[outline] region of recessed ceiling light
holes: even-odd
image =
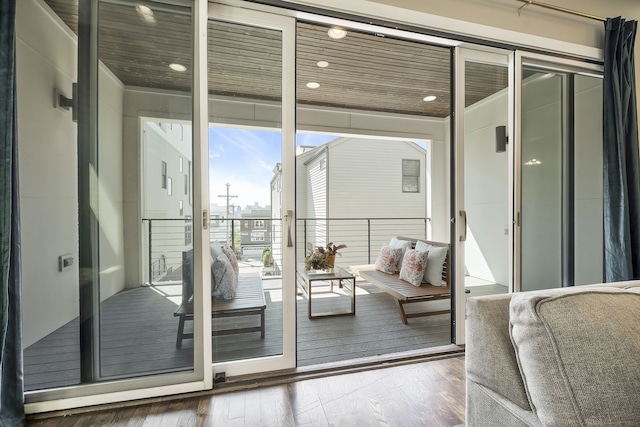
[[[333,39],[341,39],[347,36],[347,31],[344,30],[339,28],[329,28],[328,33],[329,37]]]
[[[526,165],[539,165],[543,163],[541,161],[534,158],[524,163]]]
[[[173,63],[169,65],[170,68],[175,71],[182,72],[186,71],[187,69],[184,65],[175,63]]]
[[[321,68],[325,68],[329,66],[329,62],[325,61],[318,61],[317,64],[317,66]]]
[[[306,84],[307,87],[312,89],[316,89],[320,87],[320,84],[316,82],[310,82]]]
[[[438,97],[431,95],[429,96],[427,96],[423,98],[423,101],[429,102],[433,101]]]

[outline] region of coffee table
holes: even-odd
[[[324,271],[313,272],[305,270],[304,265],[299,265],[297,271],[298,278],[297,283],[298,287],[308,300],[308,318],[314,318],[349,315],[355,315],[356,311],[355,301],[356,289],[356,283],[355,276],[350,272],[337,266],[328,272]],[[334,282],[337,282],[339,288],[349,289],[351,301],[350,311],[313,313],[312,306],[313,295],[320,293],[333,293]],[[314,291],[313,286],[314,282],[329,282],[329,291]]]

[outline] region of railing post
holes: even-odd
[[[152,284],[152,279],[153,275],[152,268],[152,220],[149,219],[148,222],[149,222],[148,231],[148,265],[149,283],[150,287]]]
[[[235,219],[231,219],[231,240],[230,247],[231,247],[234,252],[235,250],[234,244],[235,226]]]
[[[371,220],[369,219],[367,219],[367,225],[368,245],[368,264],[371,264]]]
[[[307,253],[307,219],[305,219],[304,222],[304,254],[306,257]]]

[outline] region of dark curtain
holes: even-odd
[[[640,278],[640,177],[634,55],[634,49],[637,21],[626,21],[620,17],[606,20],[605,27],[603,112],[604,210],[605,282],[630,280]]]
[[[24,420],[24,393],[22,351],[20,284],[20,248],[18,194],[16,107],[15,60],[15,20],[16,0],[0,0],[0,192],[0,382],[0,427],[22,425]]]

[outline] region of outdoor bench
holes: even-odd
[[[425,240],[402,237],[397,238],[401,240],[407,240],[411,242],[410,248],[415,248],[416,242],[420,240],[431,245],[447,248],[447,254],[444,263],[442,273],[443,286],[434,286],[430,284],[424,283],[420,286],[415,286],[399,278],[399,273],[393,274],[389,274],[376,270],[373,265],[353,266],[350,267],[352,271],[363,279],[379,288],[394,297],[403,323],[408,324],[408,318],[420,317],[450,313],[450,309],[425,311],[406,313],[404,307],[407,304],[450,299],[451,295],[450,270],[450,255],[449,244],[445,243]]]
[[[235,334],[254,332],[260,332],[262,339],[265,335],[265,314],[266,304],[261,276],[239,276],[234,298],[227,300],[211,297],[211,318],[220,318],[255,315],[260,316],[260,326],[230,328],[226,329],[212,330],[212,336]],[[179,320],[176,344],[177,349],[182,346],[182,340],[193,338],[193,333],[184,333],[184,327],[185,321],[193,321],[193,249],[182,252],[183,267],[182,272],[182,302],[174,314]]]

